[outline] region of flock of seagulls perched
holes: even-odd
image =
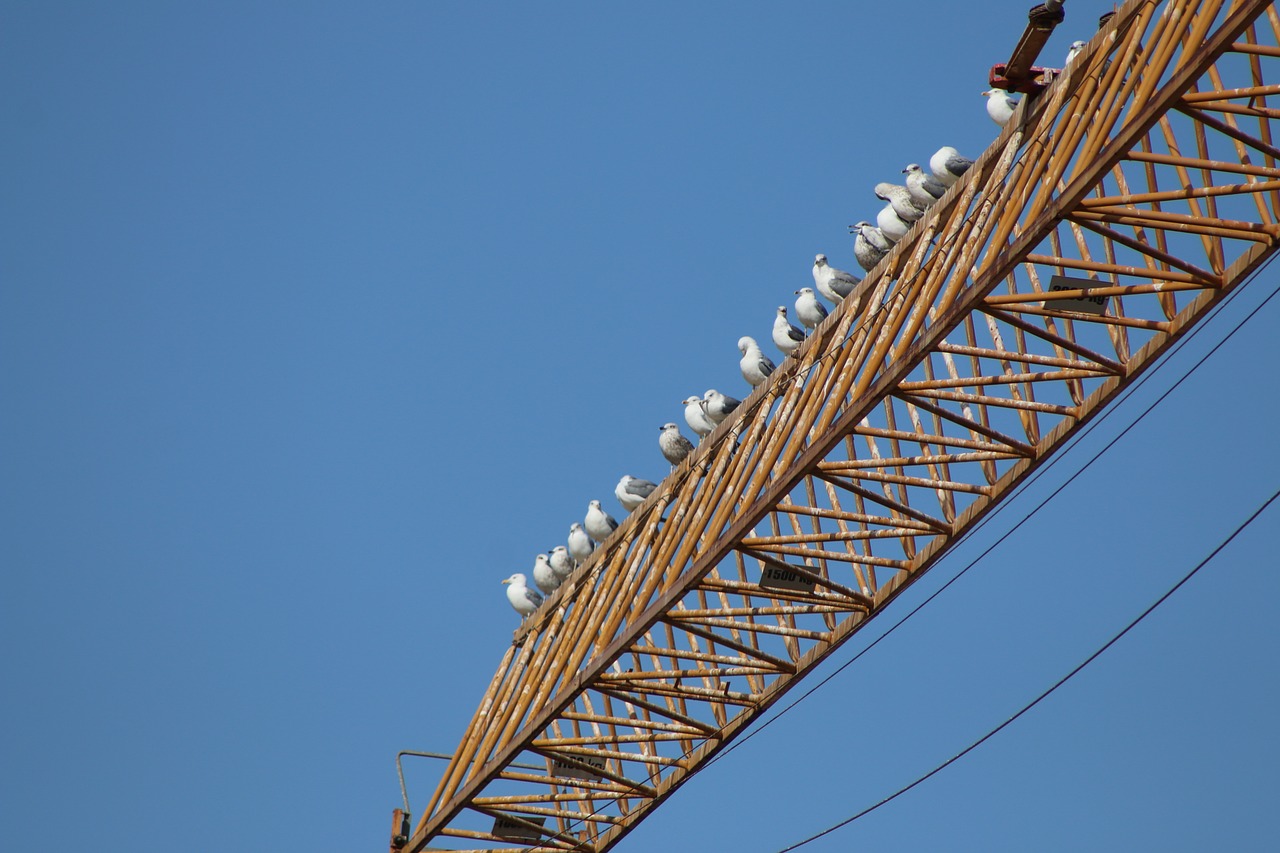
[[[974,164],[951,146],[943,146],[929,160],[929,172],[912,162],[901,171],[906,176],[902,184],[878,183],[873,193],[887,204],[876,214],[876,224],[863,220],[848,228],[855,237],[854,252],[858,264],[869,273],[968,169]],[[549,595],[618,528],[618,522],[604,511],[599,500],[590,501],[583,522],[571,524],[566,544],[536,556],[532,574],[535,589],[530,587],[526,575],[518,572],[505,579],[509,603],[524,619],[533,614]],[[804,328],[791,323],[786,306],[779,306],[773,321],[771,340],[785,358],[795,353],[806,338],[829,314],[819,295],[837,307],[860,283],[860,278],[830,265],[825,254],[817,254],[812,269],[814,287],[795,290],[794,316]],[[685,422],[700,442],[740,405],[740,401],[711,388],[701,397],[694,395],[683,400]],[[765,382],[777,367],[754,338],[745,335],[738,340],[741,374],[752,388]],[[695,449],[695,443],[681,433],[678,424],[670,422],[661,426],[657,445],[673,469]],[[625,474],[615,488],[615,497],[627,513],[636,510],[658,488],[655,483]],[[1009,122],[1020,102],[1001,89],[985,91],[987,116],[1002,127]],[[1077,40],[1066,57],[1068,66],[1086,43]]]
[[[944,146],[929,159],[930,172],[926,172],[918,163],[910,163],[902,171],[905,176],[903,184],[879,183],[874,187],[874,195],[886,203],[876,216],[876,224],[863,220],[850,227],[850,233],[855,234],[854,255],[860,266],[869,273],[925,214],[973,164],[972,160],[963,156],[954,147]],[[815,280],[818,280],[818,266],[826,267],[826,258],[820,255],[815,263]],[[838,276],[844,276],[856,283],[857,279],[838,270],[831,271]]]

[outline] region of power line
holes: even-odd
[[[1097,461],[1178,388],[1280,293],[1280,285],[1276,286],[1266,298],[1232,328],[1229,332],[1120,432],[1035,507],[1023,516],[980,554],[968,563],[950,579],[851,658],[769,718],[709,758],[689,774],[688,779],[711,766],[743,745],[835,678],[929,604],[1018,530]],[[1035,472],[1006,499],[947,550],[942,557],[951,552],[985,525],[1064,456],[1060,452]],[[1075,447],[1094,429],[1117,411],[1117,407],[1130,398],[1156,372],[1154,368],[1145,373],[1121,395],[1120,399],[1082,429],[1066,448],[1062,448],[1064,453]],[[1165,357],[1166,361],[1175,354],[1197,334],[1208,326],[1208,322],[1244,289],[1244,285],[1256,278],[1274,260],[1272,255],[1216,307],[1205,323],[1198,324],[1176,343]],[[621,798],[615,796],[592,811],[592,817]],[[571,822],[562,833],[587,821],[585,817]],[[683,751],[681,758],[691,756],[693,749]],[[531,850],[549,849],[544,846],[534,846]],[[722,728],[708,738],[724,732]],[[909,788],[891,795],[895,797]],[[879,808],[886,800],[871,808]],[[943,765],[931,772],[936,773]],[[912,785],[918,784],[923,778]]]
[[[1278,489],[1223,541],[1167,591],[1109,640],[1069,672],[1010,717],[959,752],[912,782],[852,816],[806,839],[781,849],[777,853],[787,853],[804,846],[841,828],[866,815],[909,791],[957,761],[993,737],[1033,708],[1067,682],[1111,647],[1141,622],[1211,561],[1280,496]]]
[[[1261,303],[1134,420],[1066,480],[990,545],[945,583],[855,655],[775,714],[703,764],[700,769],[706,768],[741,746],[829,682],[859,659],[940,595],[1026,523],[1116,444],[1201,366],[1280,292],[1279,286]],[[980,529],[1003,508],[1007,506],[1045,471],[1063,457],[1056,456],[1025,483],[948,550],[952,551]],[[1116,409],[1110,407],[1100,418],[1089,425],[1066,450],[1078,445],[1079,441]],[[1132,391],[1153,374],[1149,372],[1141,378]]]

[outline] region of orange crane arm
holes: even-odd
[[[1265,0],[1129,0],[1041,96],[1027,97],[999,138],[795,353],[711,435],[517,633],[412,834],[397,820],[392,850],[607,850],[815,666],[873,617],[1232,289],[1241,285],[1280,246],[1280,154],[1271,132],[1280,86],[1280,16]]]

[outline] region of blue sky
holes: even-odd
[[[400,796],[392,759],[399,749],[452,751],[517,623],[498,582],[559,542],[593,497],[620,515],[610,493],[621,473],[660,479],[657,426],[680,417],[679,399],[713,386],[744,397],[734,342],[744,333],[765,339],[775,307],[808,283],[814,252],[854,267],[846,226],[879,208],[869,188],[948,142],[974,157],[997,135],[978,93],[1021,34],[1027,3],[979,18],[933,0],[871,11],[856,4],[547,5],[410,3],[7,3],[3,35],[0,226],[0,606],[4,846],[27,851],[64,838],[106,853],[158,850],[381,849]],[[773,851],[861,809],[958,751],[1081,661],[1207,553],[1280,482],[1273,370],[1280,300],[1273,301],[1123,441],[935,603],[782,721],[688,784],[618,849]],[[1276,671],[1274,509],[1122,643],[993,742],[893,804],[807,850],[1274,849]],[[1276,273],[1267,271],[1076,451],[884,614],[885,626],[965,564],[1092,455],[1272,291]],[[1044,57],[1054,63],[1109,5],[1072,2]],[[441,768],[421,760],[408,767],[418,809]],[[835,655],[823,673],[868,642],[875,628]]]

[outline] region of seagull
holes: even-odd
[[[550,554],[549,561],[552,570],[558,579],[562,582],[571,574],[575,562],[564,545],[559,545],[554,548]]]
[[[910,228],[911,224],[901,219],[896,212],[892,204],[886,204],[877,214],[877,225],[887,240],[895,244],[906,235]]]
[[[624,475],[615,488],[615,495],[620,504],[629,512],[638,508],[657,487],[655,483],[628,475]]]
[[[973,161],[962,156],[954,147],[944,146],[937,151],[929,160],[930,169],[937,180],[947,186],[952,185],[973,165]]]
[[[538,554],[535,560],[535,564],[532,572],[534,581],[540,591],[548,595],[556,590],[561,585],[561,579],[556,574],[546,554]]]
[[[874,192],[877,197],[890,203],[893,211],[903,222],[910,223],[917,221],[922,217],[927,207],[915,201],[907,186],[882,182],[875,185]]]
[[[739,406],[741,401],[723,394],[715,389],[708,389],[704,395],[705,410],[709,418],[714,422],[718,424],[722,422]]]
[[[580,523],[573,523],[567,541],[569,553],[575,562],[580,563],[586,560],[596,547]]]
[[[859,263],[866,271],[870,272],[888,252],[892,248],[892,244],[886,239],[878,227],[872,226],[869,222],[861,221],[850,227],[856,235],[854,250],[855,255]]]
[[[860,283],[860,279],[842,270],[829,266],[825,254],[817,254],[812,271],[817,291],[834,304],[838,304]]]
[[[887,252],[892,248],[892,244],[885,240],[882,234],[877,227],[872,226],[863,220],[860,225],[866,226],[864,237],[871,245],[880,250]]]
[[[806,287],[795,291],[798,297],[795,303],[796,316],[806,328],[814,329],[827,317],[828,313],[824,306],[817,298],[813,289]]]
[[[700,439],[712,433],[716,426],[716,422],[710,418],[706,411],[703,399],[694,394],[681,401],[685,406],[684,413],[685,421]]]
[[[509,585],[506,594],[509,602],[512,606],[522,617],[522,623],[537,610],[544,600],[540,593],[527,587],[526,576],[522,573],[516,573],[501,582]]]
[[[907,175],[906,182],[907,188],[913,200],[922,207],[928,207],[932,205],[945,194],[947,187],[922,169],[919,164],[911,163],[902,171]]]
[[[1082,40],[1078,40],[1071,43],[1069,50],[1066,56],[1064,64],[1064,69],[1070,66],[1079,53],[1087,46],[1087,42]]]
[[[693,444],[679,432],[678,426],[674,423],[667,423],[660,428],[659,446],[664,456],[673,468],[694,450]]]
[[[994,122],[1003,127],[1009,122],[1015,109],[1020,102],[1009,95],[1006,91],[998,89],[992,89],[981,93],[988,98],[986,106],[987,113]]]
[[[804,332],[799,328],[789,322],[787,318],[787,309],[783,306],[779,306],[774,321],[772,331],[772,337],[775,344],[785,355],[791,355],[797,350],[805,338]]]
[[[738,340],[737,347],[744,354],[740,360],[740,369],[744,378],[752,387],[757,386],[766,381],[770,374],[776,369],[776,365],[764,355],[755,339],[749,336],[743,336]]]
[[[589,536],[598,542],[603,542],[618,528],[618,522],[603,510],[599,500],[591,500],[584,521],[584,527]]]

